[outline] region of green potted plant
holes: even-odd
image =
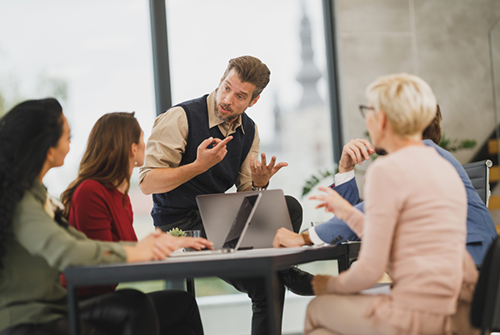
[[[172,228],[171,230],[167,231],[167,233],[172,235],[173,236],[183,237],[186,236],[186,233],[182,230],[178,228]]]

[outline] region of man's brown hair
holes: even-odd
[[[231,70],[235,69],[241,81],[250,83],[256,86],[256,87],[252,95],[252,100],[262,93],[264,89],[268,84],[270,80],[270,71],[268,67],[258,59],[254,57],[250,56],[241,56],[230,60],[228,65],[224,73],[223,79],[225,79]]]
[[[422,139],[428,139],[432,140],[435,144],[439,145],[441,141],[442,136],[442,132],[440,124],[442,117],[439,105],[437,105],[437,108],[436,115],[429,125],[424,130],[422,135]]]

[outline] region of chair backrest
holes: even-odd
[[[482,335],[493,331],[500,331],[500,237],[497,237],[494,242],[490,245],[485,257],[476,286],[471,307],[471,311],[470,315],[472,325],[482,330]]]
[[[463,165],[463,167],[467,173],[471,181],[473,186],[477,191],[481,199],[482,199],[486,206],[488,206],[489,198],[491,194],[489,183],[489,169],[492,165],[492,161],[488,160],[480,161]]]

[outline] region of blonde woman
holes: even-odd
[[[465,188],[455,169],[432,148],[422,144],[422,132],[436,115],[436,99],[429,85],[418,77],[406,74],[397,74],[378,78],[366,90],[367,106],[360,106],[374,147],[387,151],[388,155],[377,159],[368,169],[365,179],[365,214],[356,209],[331,188],[320,188],[325,194],[310,197],[321,202],[317,207],[333,213],[340,219],[346,221],[350,227],[364,242],[357,262],[348,270],[336,277],[317,275],[312,282],[314,291],[318,296],[308,306],[304,334],[385,334],[451,334],[458,331],[458,321],[466,322],[461,331],[468,331],[468,307],[477,275],[472,259],[465,249],[467,204]],[[369,295],[359,294],[362,290],[372,287],[382,276],[386,270],[394,282],[389,295]]]

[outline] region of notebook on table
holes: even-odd
[[[252,194],[244,197],[241,202],[236,216],[229,225],[227,223],[221,222],[220,226],[223,228],[218,232],[225,236],[224,240],[219,239],[214,241],[214,250],[191,251],[187,252],[173,253],[169,257],[190,256],[196,256],[208,254],[215,254],[235,252],[241,247],[241,244],[251,222],[263,194]]]

